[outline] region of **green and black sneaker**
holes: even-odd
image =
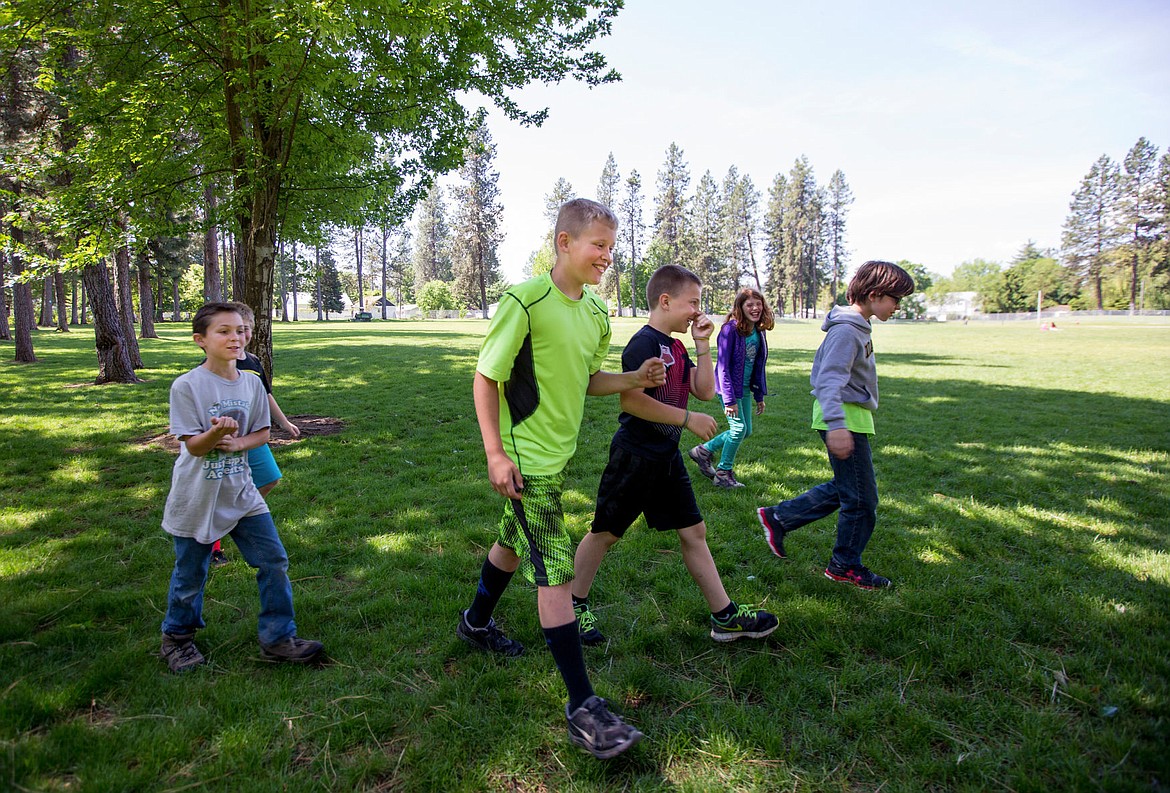
[[[589,608],[589,604],[586,602],[574,603],[574,612],[578,622],[580,639],[583,645],[593,646],[606,642],[605,636],[596,628],[596,617]]]
[[[711,621],[711,637],[718,642],[729,642],[744,638],[760,639],[769,636],[778,626],[778,620],[774,615],[747,604],[737,605],[735,613],[725,622],[718,621],[712,614]]]

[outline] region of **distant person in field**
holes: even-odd
[[[259,378],[266,391],[271,417],[295,439],[301,436],[300,428],[286,417],[272,393],[271,385],[259,358],[245,350],[253,335],[255,320],[254,313],[250,307],[240,302],[231,302],[243,319],[245,330],[244,344],[240,349],[240,355],[237,361],[237,371],[246,372]],[[262,497],[266,497],[280,482],[282,474],[267,443],[248,452],[248,460],[254,481]],[[221,542],[217,540],[213,547],[211,562],[212,566],[220,566],[229,562],[223,550]]]
[[[677,533],[683,562],[708,604],[710,635],[717,642],[766,637],[779,625],[773,614],[731,601],[725,590],[706,540],[706,525],[699,510],[678,444],[684,427],[702,438],[710,438],[718,427],[711,415],[686,409],[690,396],[709,401],[716,392],[710,345],[713,323],[700,309],[701,281],[692,271],[674,264],[658,268],[647,283],[648,323],[632,337],[621,355],[623,369],[639,368],[648,360],[662,359],[666,366],[666,382],[654,388],[625,390],[621,395],[620,425],[611,442],[609,461],[599,483],[596,511],[591,530],[582,540],[576,552],[572,595],[583,643],[598,644],[605,640],[587,601],[591,586],[605,556],[641,514],[650,528]],[[699,364],[692,363],[684,343],[671,334],[687,332],[689,325]]]
[[[460,639],[481,650],[517,657],[525,648],[500,630],[491,615],[517,569],[537,587],[537,606],[545,640],[569,693],[565,711],[570,741],[602,760],[621,754],[644,736],[610,711],[607,702],[595,695],[587,674],[570,593],[573,570],[572,544],[564,524],[561,499],[566,467],[575,452],[586,395],[604,395],[659,385],[666,379],[662,360],[647,358],[637,370],[619,374],[600,371],[608,351],[611,331],[606,304],[592,291],[611,264],[618,219],[607,207],[587,199],[574,199],[561,205],[553,234],[556,258],[553,270],[505,291],[482,345],[472,389],[492,487],[507,499],[495,542],[484,561],[473,602],[461,615],[456,631]]]
[[[766,331],[775,328],[772,312],[762,294],[755,289],[743,288],[738,293],[719,333],[715,371],[716,389],[722,400],[730,428],[706,442],[690,449],[688,453],[703,475],[712,480],[716,486],[727,488],[744,487],[734,476],[734,465],[739,448],[753,430],[753,413],[758,416],[764,412],[767,389],[765,369],[768,353]],[[721,456],[715,465],[715,453]]]
[[[173,538],[175,558],[162,628],[161,655],[173,672],[186,672],[206,660],[194,643],[194,633],[205,626],[202,617],[203,596],[213,543],[229,533],[248,565],[256,568],[260,600],[259,643],[264,659],[305,664],[320,657],[323,644],[297,637],[287,556],[268,508],[254,483],[246,452],[268,442],[270,422],[269,402],[260,379],[237,371],[237,361],[245,340],[244,320],[234,304],[209,302],[195,313],[192,338],[207,356],[201,365],[177,378],[170,389],[170,432],[181,442],[161,525]]]
[[[875,433],[874,414],[878,407],[878,385],[871,331],[871,319],[888,320],[899,307],[901,300],[914,292],[913,278],[897,265],[883,261],[867,261],[852,278],[847,291],[848,307],[833,306],[821,327],[826,334],[814,358],[811,375],[812,393],[814,397],[812,428],[819,432],[826,446],[834,478],[790,500],[756,510],[770,548],[777,557],[785,558],[784,537],[796,529],[838,511],[836,541],[824,576],[869,590],[893,586],[889,579],[871,572],[862,562],[862,555],[874,530],[877,518],[878,494],[869,438]]]

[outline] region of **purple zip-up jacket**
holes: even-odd
[[[726,406],[734,405],[745,394],[743,378],[746,355],[746,339],[738,333],[736,321],[732,318],[723,325],[718,336],[715,375],[717,390]],[[748,386],[756,402],[761,402],[767,394],[765,367],[768,351],[765,331],[757,329],[760,340],[760,345],[754,365],[751,381]]]

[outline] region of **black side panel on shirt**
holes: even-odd
[[[513,426],[517,426],[534,413],[539,405],[539,393],[535,375],[531,331],[525,337],[514,362],[510,379],[504,385],[505,399],[508,405]]]

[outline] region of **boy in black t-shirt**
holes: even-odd
[[[582,540],[575,554],[572,596],[582,641],[590,645],[604,642],[588,603],[588,594],[604,556],[641,513],[652,529],[678,532],[684,563],[707,601],[711,614],[711,637],[719,642],[766,637],[778,627],[776,616],[748,605],[738,605],[727,596],[706,541],[706,529],[678,445],[684,426],[705,441],[714,436],[717,428],[714,418],[704,413],[692,413],[685,407],[691,394],[702,400],[711,400],[716,392],[710,352],[711,320],[700,311],[701,281],[694,273],[678,265],[665,265],[651,276],[646,289],[651,318],[629,341],[622,354],[623,370],[635,369],[649,358],[662,358],[666,365],[666,382],[658,387],[621,392],[620,426],[611,443],[610,458],[600,482],[595,515],[591,531]],[[690,360],[684,343],[670,334],[685,333],[689,325],[696,345],[697,366]]]

